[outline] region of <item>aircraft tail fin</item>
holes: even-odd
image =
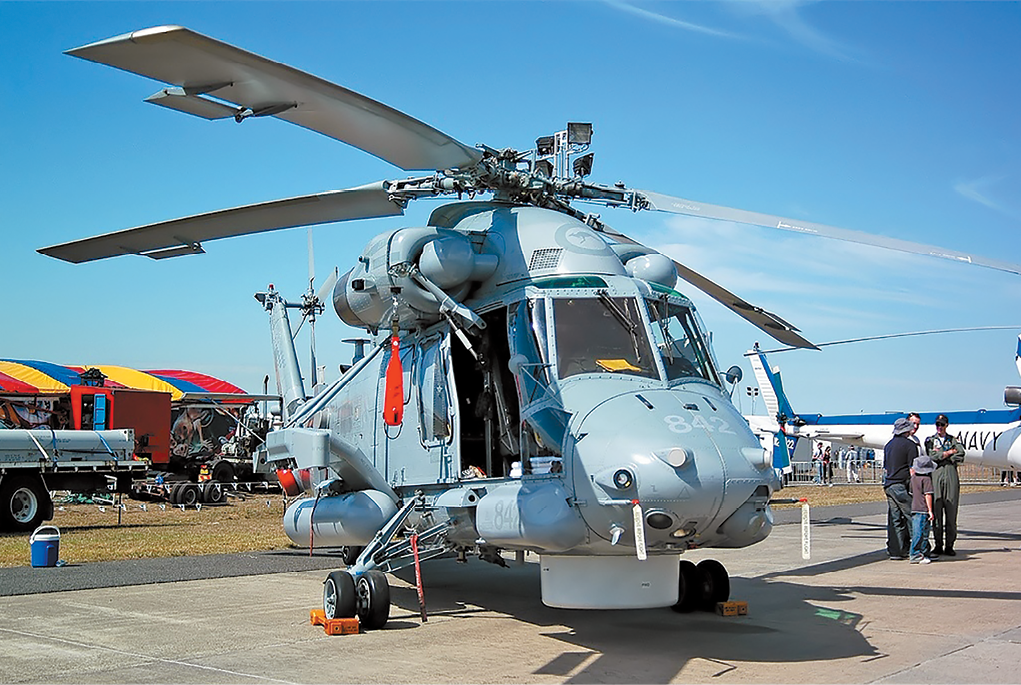
[[[1016,365],[1020,376],[1021,374],[1021,334],[1018,337],[1018,344],[1016,354]]]
[[[782,424],[790,421],[796,416],[783,390],[779,368],[770,369],[764,353],[758,350],[753,350],[749,355],[749,359],[769,415]]]
[[[779,431],[774,434],[773,443],[774,443],[773,456],[773,467],[782,473],[787,474],[792,473],[791,458],[797,444],[798,436],[788,436]]]

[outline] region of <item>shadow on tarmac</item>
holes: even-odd
[[[532,673],[536,675],[553,675],[567,678],[566,682],[669,682],[687,668],[692,677],[716,676],[739,667],[730,662],[794,662],[882,656],[858,631],[862,616],[833,607],[851,598],[846,590],[801,585],[763,578],[732,578],[732,599],[755,597],[748,616],[725,617],[703,612],[680,614],[668,609],[636,610],[576,610],[554,609],[541,604],[539,566],[532,563],[501,568],[478,562],[460,565],[452,560],[436,560],[422,570],[427,609],[430,616],[467,617],[490,611],[505,614],[548,631],[542,634],[563,642],[566,649]],[[416,588],[391,587],[392,615],[386,629],[421,628]],[[406,568],[396,575],[414,585],[414,571]]]

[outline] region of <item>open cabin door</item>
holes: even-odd
[[[512,462],[519,461],[519,414],[513,376],[508,368],[509,350],[507,331],[507,309],[502,308],[482,315],[487,327],[480,331],[476,328],[470,338],[471,351],[459,340],[452,340],[451,347],[459,425],[461,477],[465,479],[481,477],[505,477],[510,475]]]

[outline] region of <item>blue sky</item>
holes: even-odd
[[[199,212],[401,177],[404,173],[354,148],[278,120],[208,122],[141,102],[161,84],[61,54],[64,50],[144,27],[179,24],[349,87],[421,119],[465,143],[524,149],[570,120],[594,122],[594,179],[718,204],[866,231],[1021,263],[1021,2],[574,2],[110,2],[0,2],[0,47],[3,147],[0,169],[1,274],[6,286],[2,357],[203,371],[258,392],[272,370],[267,318],[251,295],[271,282],[295,299],[307,284],[305,229],[207,243],[207,255],[156,262],[133,256],[74,266],[36,254],[38,247]],[[798,326],[815,342],[933,328],[1021,324],[1021,276],[927,258],[727,223],[603,209],[602,219]],[[839,412],[999,408],[1004,384],[1018,384],[1013,354],[1020,329],[905,339],[775,355],[796,411]],[[315,228],[316,270],[349,269],[366,241],[381,230],[423,223],[435,203],[419,202],[405,216]],[[742,362],[747,373],[738,395],[754,382],[740,355],[756,341],[772,347],[765,335],[697,292],[681,286],[697,302],[723,367]],[[355,333],[329,315],[317,326],[318,354],[331,379],[352,353],[340,340]]]

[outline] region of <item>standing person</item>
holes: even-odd
[[[922,456],[927,454],[926,450],[917,436],[917,433],[920,427],[921,419],[919,414],[914,412],[908,414],[908,420],[912,423],[913,429],[910,437],[914,441],[917,446],[918,452],[918,456]]]
[[[912,517],[912,534],[910,552],[910,563],[928,564],[931,560],[929,553],[929,541],[930,525],[933,519],[933,488],[931,475],[935,466],[928,455],[922,455],[915,458],[911,469]]]
[[[887,543],[887,551],[891,560],[905,560],[909,551],[911,539],[911,496],[909,492],[910,468],[914,460],[918,455],[916,445],[910,438],[913,428],[912,423],[906,418],[900,418],[895,421],[893,430],[894,436],[884,447],[884,490],[888,500]]]
[[[817,444],[817,448],[812,460],[813,480],[816,485],[821,485],[823,446],[821,442]]]
[[[830,486],[832,486],[832,460],[830,447],[826,447],[824,452],[821,467],[822,465],[822,477],[823,483],[826,483]]]
[[[941,414],[935,420],[937,434],[926,439],[926,451],[936,465],[932,476],[934,493],[934,520],[933,525],[935,541],[934,553],[956,556],[954,546],[957,536],[957,519],[960,491],[960,484],[957,466],[964,461],[965,451],[959,439],[946,431],[949,423],[947,415]]]

